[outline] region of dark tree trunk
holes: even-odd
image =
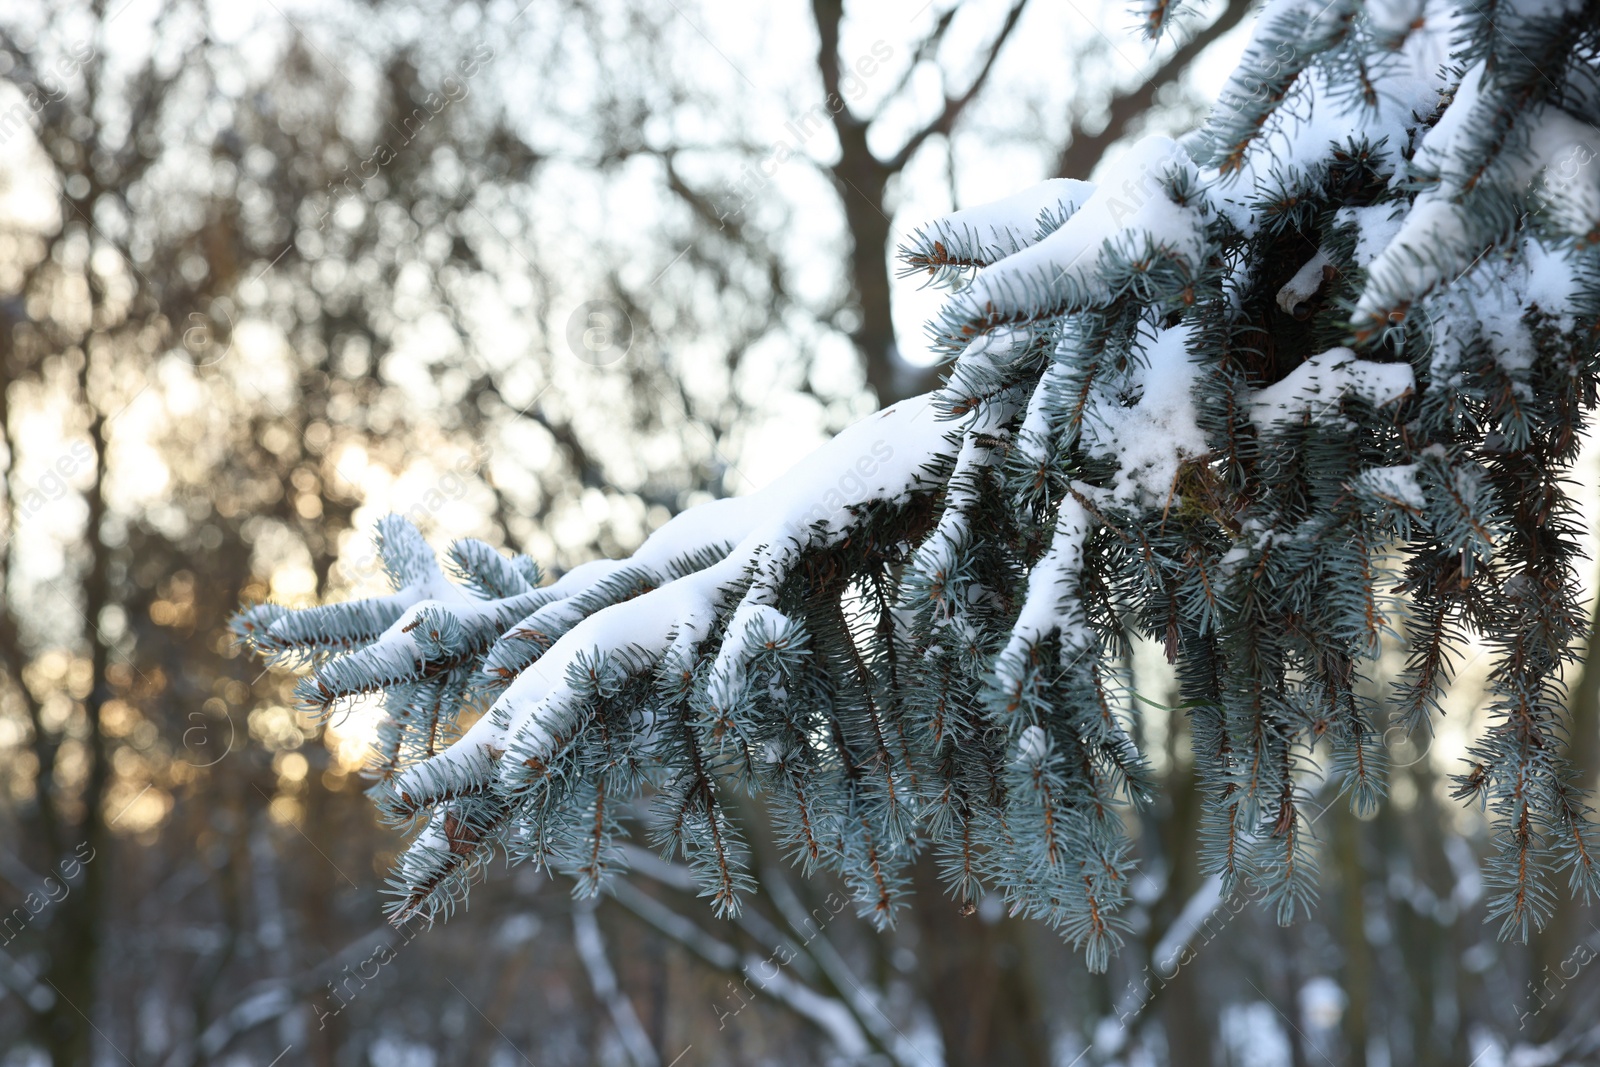
[[[1366,876],[1362,853],[1364,835],[1362,822],[1343,804],[1332,813],[1335,820],[1339,877],[1339,918],[1342,929],[1341,945],[1344,967],[1341,985],[1348,999],[1341,1021],[1347,1061],[1351,1067],[1366,1067],[1370,1023],[1370,990],[1372,983],[1372,956],[1365,933],[1366,911],[1364,896]]]
[[[853,243],[849,265],[859,321],[851,336],[862,361],[867,383],[883,407],[934,388],[939,381],[935,368],[909,365],[898,350],[891,310],[891,221],[884,210],[885,192],[892,173],[866,150],[865,126],[851,126],[841,138],[845,149],[833,172]]]
[[[1203,1001],[1203,975],[1207,962],[1198,951],[1195,960],[1174,976],[1172,972],[1173,963],[1163,960],[1150,960],[1158,978],[1171,978],[1159,986],[1160,1014],[1168,1050],[1168,1062],[1174,1067],[1210,1067],[1215,1041],[1215,1027]],[[1172,759],[1172,769],[1167,778],[1167,792],[1172,806],[1163,849],[1173,869],[1159,925],[1160,930],[1169,928],[1204,882],[1197,851],[1192,845],[1200,830],[1199,786],[1192,763]],[[1169,736],[1180,737],[1183,748],[1188,749],[1187,716],[1174,716]],[[1147,958],[1153,953],[1156,942],[1152,941],[1146,953]]]
[[[42,976],[56,998],[39,1020],[41,1034],[53,1067],[88,1067],[92,1062],[97,969],[102,937],[104,895],[111,863],[109,835],[103,809],[109,776],[108,757],[101,721],[102,708],[111,697],[108,676],[110,650],[98,624],[102,610],[111,603],[108,552],[100,543],[100,527],[106,513],[103,484],[106,471],[105,416],[88,398],[92,345],[85,344],[79,383],[80,395],[92,413],[88,433],[94,455],[94,479],[84,493],[87,506],[85,545],[90,554],[83,605],[90,646],[92,689],[84,702],[88,771],[79,802],[82,812],[74,830],[57,841],[56,864],[72,858],[82,863],[80,881],[59,901],[48,921],[47,962]],[[40,804],[58,803],[60,799],[40,796]]]
[[[1556,879],[1556,904],[1548,926],[1530,939],[1530,977],[1538,993],[1524,993],[1528,1003],[1518,1009],[1538,1008],[1537,1022],[1530,1025],[1538,1041],[1552,1041],[1570,1020],[1579,1006],[1568,987],[1589,957],[1579,949],[1594,947],[1593,908],[1567,890],[1564,879]],[[1600,600],[1591,618],[1584,662],[1569,696],[1571,727],[1568,753],[1580,787],[1593,791],[1600,773]]]
[[[919,935],[918,961],[922,994],[938,1022],[948,1067],[984,1067],[1001,1064],[1023,1067],[1049,1067],[1050,1035],[1039,1001],[1039,985],[1028,966],[1027,944],[1041,933],[1036,923],[1006,918],[990,923],[977,914],[964,915],[943,891],[931,858],[925,857],[913,868]]]

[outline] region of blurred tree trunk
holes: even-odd
[[[1200,831],[1199,787],[1191,760],[1175,758],[1179,747],[1188,752],[1188,715],[1172,715],[1169,720],[1170,769],[1166,782],[1166,794],[1170,798],[1171,814],[1161,841],[1171,873],[1164,901],[1156,906],[1162,918],[1152,924],[1152,931],[1169,929],[1205,881],[1199,865],[1199,852],[1194,846]],[[1216,1038],[1214,1022],[1205,1009],[1202,997],[1202,976],[1207,963],[1198,957],[1181,971],[1156,987],[1163,1001],[1160,1012],[1171,1067],[1210,1067]],[[1145,955],[1160,979],[1172,974],[1168,962],[1152,959],[1157,942],[1152,940]]]
[[[1340,1020],[1348,1067],[1366,1067],[1370,1017],[1370,992],[1372,984],[1372,953],[1367,941],[1365,902],[1366,873],[1362,853],[1365,842],[1364,825],[1344,803],[1334,812],[1337,855],[1340,949],[1343,956],[1343,973],[1340,985],[1348,1000]]]
[[[1592,612],[1584,662],[1571,694],[1572,737],[1570,756],[1580,776],[1580,785],[1593,790],[1600,779],[1600,581],[1597,581],[1596,605]]]
[[[1574,897],[1563,883],[1557,885],[1555,910],[1547,927],[1531,939],[1529,956],[1532,982],[1538,994],[1524,988],[1525,1008],[1538,1006],[1542,998],[1548,1003],[1538,1011],[1534,1034],[1539,1041],[1550,1041],[1567,1021],[1575,1005],[1567,983],[1575,977],[1576,951],[1592,931],[1593,908],[1580,897]],[[1593,792],[1600,777],[1600,591],[1591,616],[1584,659],[1568,698],[1571,726],[1568,755],[1577,774],[1577,785]]]
[[[869,388],[883,407],[937,386],[935,368],[918,368],[906,363],[898,351],[892,319],[889,257],[892,226],[885,197],[889,181],[910,159],[905,150],[888,163],[880,160],[866,144],[871,119],[857,118],[843,101],[841,82],[843,74],[839,46],[844,0],[812,0],[812,10],[819,37],[818,67],[833,115],[833,125],[840,144],[840,158],[829,170],[846,217],[851,244],[848,268],[859,319],[850,335],[860,357]],[[834,99],[842,103],[836,112],[831,105]]]
[[[964,110],[982,91],[995,62],[1029,1],[1014,0],[967,91],[953,97],[947,94],[938,116],[915,131],[892,157],[881,159],[868,148],[867,135],[873,119],[857,117],[847,105],[840,83],[845,70],[838,48],[844,0],[812,0],[812,10],[819,37],[818,65],[840,147],[840,159],[829,169],[845,212],[852,243],[849,270],[860,319],[851,335],[861,359],[867,382],[882,407],[938,386],[938,369],[906,363],[897,347],[891,314],[889,257],[892,227],[886,195],[890,179],[901,173],[931,135],[949,137]],[[934,40],[941,38],[949,23],[946,16],[934,32]]]
[[[47,923],[46,963],[41,976],[57,997],[40,1019],[43,1042],[54,1067],[90,1067],[92,1062],[97,973],[103,933],[105,891],[114,857],[104,811],[109,773],[106,739],[101,726],[102,710],[111,696],[108,674],[110,647],[101,630],[101,615],[111,603],[108,551],[101,543],[101,526],[106,514],[104,487],[106,467],[105,413],[90,395],[94,353],[107,339],[96,333],[83,339],[78,384],[79,399],[90,414],[88,433],[93,456],[91,483],[83,493],[87,509],[83,548],[88,554],[82,609],[91,663],[91,689],[82,704],[87,728],[83,742],[87,765],[81,792],[69,799],[49,790],[50,781],[41,770],[40,805],[59,805],[54,821],[59,826],[75,825],[72,834],[59,836],[55,843],[57,864],[73,855],[84,860],[80,882],[62,898]],[[91,279],[91,321],[97,321],[102,304],[101,294]],[[75,809],[79,820],[70,822]]]
[[[920,988],[939,1026],[947,1067],[984,1067],[1001,1064],[1023,1067],[1050,1067],[1050,1035],[1035,977],[1027,966],[1027,940],[1047,933],[1033,923],[1004,917],[990,923],[977,913],[964,916],[943,890],[932,858],[925,855],[912,868],[916,899],[915,917],[919,928],[918,968]]]
[[[937,386],[937,371],[908,364],[898,351],[891,311],[891,276],[888,256],[892,225],[884,210],[885,190],[891,174],[866,148],[866,125],[852,124],[839,131],[843,152],[833,171],[852,241],[849,269],[860,316],[851,337],[863,363],[867,383],[882,407]]]
[[[1133,1032],[1152,1019],[1159,1019],[1166,1045],[1166,1059],[1170,1067],[1211,1067],[1217,1031],[1202,994],[1206,957],[1191,935],[1189,945],[1193,959],[1181,951],[1166,959],[1157,959],[1157,950],[1206,881],[1194,843],[1200,832],[1200,791],[1190,752],[1189,713],[1169,712],[1164,744],[1167,768],[1156,802],[1144,818],[1143,840],[1148,851],[1141,864],[1157,862],[1169,871],[1158,898],[1151,904],[1149,925],[1139,943],[1144,971],[1131,971],[1129,997],[1144,997],[1142,1003],[1114,999],[1106,1005],[1107,1012],[1137,1011],[1125,1023]],[[1130,960],[1130,969],[1140,967],[1140,960]]]

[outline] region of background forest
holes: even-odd
[[[1367,820],[1332,802],[1319,820],[1325,887],[1310,920],[1279,929],[1268,910],[1222,896],[1196,866],[1197,796],[1182,714],[1158,656],[1136,656],[1145,713],[1136,725],[1163,781],[1139,831],[1134,937],[1102,976],[1043,927],[1007,917],[995,897],[961,909],[921,870],[917,913],[889,935],[871,932],[823,879],[803,881],[758,837],[764,892],[737,922],[716,922],[684,869],[636,850],[634,877],[597,902],[573,902],[569,883],[524,869],[486,882],[448,925],[391,929],[381,919],[385,875],[402,841],[376,821],[359,772],[372,724],[361,708],[319,724],[296,712],[291,678],[242,656],[224,623],[241,599],[310,603],[383,589],[369,530],[385,512],[408,514],[437,546],[470,535],[559,567],[628,552],[675,513],[711,497],[752,491],[855,417],[935,384],[921,327],[937,300],[893,276],[890,253],[921,222],[1055,175],[1088,177],[1133,134],[1190,129],[1239,53],[1251,4],[1221,0],[1152,52],[1118,3],[787,0],[767,5],[609,0],[312,3],[95,2],[15,5],[0,13],[0,571],[0,1065],[192,1065],[903,1064],[1534,1064],[1558,1041],[1570,1062],[1600,1062],[1584,1037],[1600,988],[1596,916],[1567,901],[1528,946],[1500,943],[1483,916],[1484,819],[1447,795],[1479,710],[1482,664],[1463,662],[1444,726],[1430,741],[1391,730],[1392,800]],[[1573,757],[1591,779],[1600,774],[1600,665],[1573,679]]]

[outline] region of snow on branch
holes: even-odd
[[[1076,179],[1049,179],[996,202],[954,212],[915,232],[914,244],[922,250],[905,256],[907,273],[924,268],[931,274],[941,267],[984,267],[1019,250],[1031,246],[1073,214],[1088,200],[1095,190],[1094,184]]]
[[[1158,642],[1177,669],[1201,792],[1203,866],[1226,895],[1249,883],[1285,922],[1312,906],[1319,878],[1308,791],[1326,774],[1365,812],[1385,793],[1380,726],[1390,712],[1368,676],[1385,643],[1404,642],[1405,668],[1391,699],[1408,728],[1427,729],[1468,628],[1490,643],[1489,726],[1455,779],[1460,797],[1487,806],[1499,827],[1490,881],[1503,933],[1524,935],[1549,913],[1554,872],[1583,892],[1600,890],[1588,796],[1566,763],[1562,679],[1586,623],[1573,573],[1585,550],[1568,486],[1580,439],[1600,394],[1600,186],[1594,6],[1272,0],[1204,132],[1135,143],[1090,182],[1056,180],[925,225],[900,252],[906,268],[951,291],[930,336],[950,365],[942,388],[861,421],[763,491],[686,510],[624,559],[592,561],[548,582],[531,561],[465,541],[448,552],[448,576],[404,519],[379,524],[392,595],[295,611],[263,604],[239,613],[236,632],[270,662],[311,668],[300,693],[315,712],[369,693],[384,699],[371,792],[382,812],[416,832],[393,877],[394,917],[446,915],[492,856],[557,867],[590,895],[626,866],[634,831],[688,868],[719,914],[735,914],[757,874],[741,820],[760,810],[797,866],[837,874],[861,916],[891,925],[907,901],[910,863],[931,851],[947,891],[963,905],[996,890],[1014,913],[1048,921],[1102,970],[1122,940],[1132,863],[1126,810],[1148,802],[1155,782],[1137,743],[1127,653],[1134,634]],[[1158,33],[1175,4],[1142,9]]]
[[[1085,202],[1047,235],[984,267],[945,307],[936,337],[945,346],[959,347],[979,331],[1010,323],[1026,323],[1104,304],[1129,289],[1157,287],[1172,279],[1181,285],[1197,276],[1206,250],[1204,218],[1199,201],[1193,198],[1197,170],[1187,156],[1169,139],[1154,137],[1143,140],[1115,163]],[[913,266],[938,253],[934,246],[918,242],[903,254]]]

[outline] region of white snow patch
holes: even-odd
[[[1304,303],[1316,294],[1324,282],[1324,271],[1332,263],[1325,249],[1319,249],[1278,292],[1276,300],[1280,308],[1287,312],[1293,313]]]
[[[1189,899],[1180,913],[1158,943],[1152,953],[1152,964],[1159,973],[1171,973],[1177,962],[1177,957],[1190,944],[1207,917],[1213,914],[1223,901],[1221,876],[1210,876]]]
[[[930,247],[935,240],[943,245],[947,257],[992,262],[1034,244],[1038,235],[1040,218],[1047,212],[1056,215],[1075,213],[1095,192],[1095,184],[1086,181],[1059,178],[1045,180],[1002,199],[951,213],[933,222],[923,236],[923,242]]]
[[[1221,1040],[1231,1053],[1228,1062],[1244,1067],[1287,1067],[1292,1061],[1291,1046],[1286,1032],[1280,1023],[1279,1011],[1265,1000],[1250,1003],[1230,1005],[1223,1009],[1220,1022]]]
[[[1030,767],[1039,765],[1043,762],[1049,751],[1048,737],[1043,729],[1037,725],[1030,725],[1023,731],[1018,740],[1016,762],[1019,767]]]
[[[1371,492],[1418,511],[1426,509],[1426,498],[1417,480],[1419,464],[1406,464],[1386,467],[1369,468],[1358,476],[1358,481]]]
[[[1190,359],[1186,343],[1192,330],[1187,323],[1159,332],[1142,352],[1145,364],[1134,371],[1132,386],[1138,393],[1138,401],[1126,406],[1110,396],[1097,395],[1083,421],[1083,448],[1092,455],[1112,459],[1120,463],[1112,493],[1119,501],[1160,505],[1168,498],[1183,461],[1208,453],[1208,441],[1199,426],[1192,392],[1200,367]]]
[[[1415,382],[1411,365],[1403,363],[1380,363],[1358,359],[1350,349],[1339,347],[1310,358],[1277,383],[1257,391],[1252,399],[1253,420],[1259,428],[1276,422],[1290,421],[1309,415],[1314,418],[1336,408],[1338,402],[1348,396],[1360,397],[1377,408],[1397,401],[1414,390]]]
[[[1006,650],[997,662],[1001,664],[1026,661],[1025,651],[1054,631],[1061,631],[1061,656],[1080,653],[1091,641],[1081,605],[1075,595],[1077,580],[1082,568],[1084,542],[1092,527],[1091,516],[1070,492],[1061,500],[1051,546],[1030,572],[1026,599],[1015,624]]]
[[[1194,174],[1193,163],[1170,138],[1155,136],[1145,138],[1110,165],[1104,181],[1073,216],[1043,240],[979,271],[968,287],[954,297],[972,318],[1042,311],[1030,298],[1036,293],[1053,302],[1070,293],[1081,307],[1107,302],[1113,296],[1106,284],[1102,264],[1114,244],[1126,252],[1144,252],[1141,239],[1188,264],[1198,274],[1206,245],[1204,221],[1198,202],[1180,206],[1169,197],[1163,185],[1180,173]]]
[[[1341,225],[1354,224],[1357,228],[1357,241],[1354,253],[1355,264],[1365,269],[1397,235],[1405,218],[1402,207],[1395,204],[1380,204],[1376,205],[1340,208],[1336,213],[1336,222]]]

